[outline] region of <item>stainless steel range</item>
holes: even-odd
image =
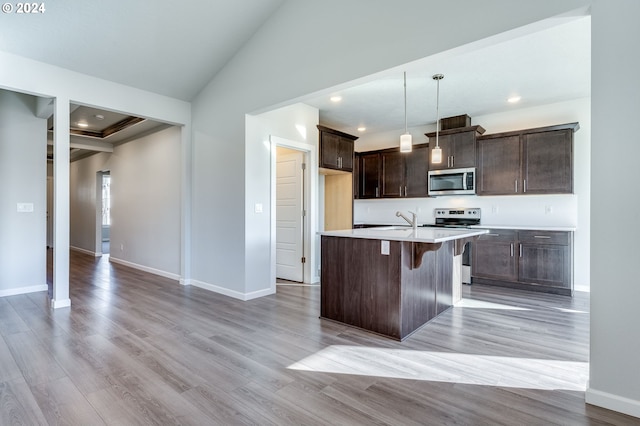
[[[481,208],[447,208],[445,209],[435,209],[435,222],[433,226],[444,227],[459,227],[466,228],[475,225],[480,225],[481,215]]]
[[[467,228],[471,226],[480,225],[481,219],[481,208],[446,208],[444,209],[435,209],[435,224],[429,226],[460,228]],[[467,242],[462,257],[462,283],[467,284],[471,284],[471,244]]]

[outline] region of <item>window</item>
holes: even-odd
[[[102,226],[111,226],[110,211],[110,174],[103,174],[102,179]]]

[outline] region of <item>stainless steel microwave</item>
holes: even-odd
[[[457,169],[436,170],[428,172],[428,194],[431,196],[456,195],[472,195],[476,193],[476,168],[461,168]]]

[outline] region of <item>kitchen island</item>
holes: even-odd
[[[321,317],[371,331],[398,340],[403,340],[429,321],[451,307],[461,296],[461,257],[465,243],[489,231],[481,229],[457,229],[422,227],[416,228],[391,226],[384,227],[321,232]]]

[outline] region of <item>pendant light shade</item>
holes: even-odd
[[[407,117],[406,94],[406,72],[404,72],[404,102],[405,124],[405,132],[400,138],[400,152],[406,153],[412,151],[412,136],[408,133],[407,126]]]
[[[439,146],[439,130],[440,126],[439,113],[439,88],[440,80],[444,79],[444,74],[436,74],[431,77],[437,81],[437,87],[436,110],[436,142],[435,146],[431,151],[431,163],[438,164],[442,162],[442,150]]]
[[[409,133],[401,135],[400,140],[400,152],[411,152],[412,150],[412,137]]]
[[[438,146],[436,145],[431,152],[431,162],[435,164],[438,164],[442,162],[442,149]]]

